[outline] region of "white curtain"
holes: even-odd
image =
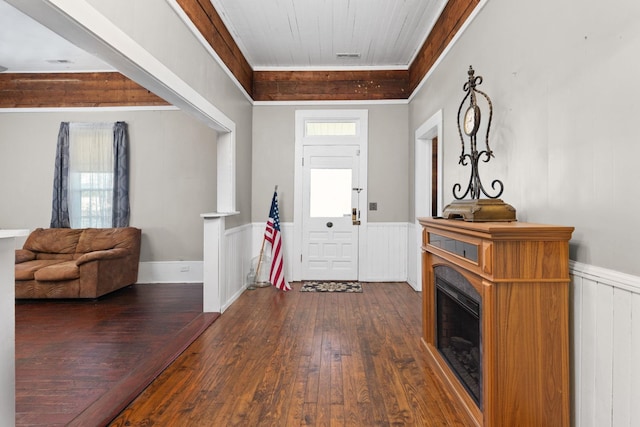
[[[70,227],[75,228],[98,227],[111,227],[112,219],[114,156],[113,149],[113,123],[69,123],[69,207]]]

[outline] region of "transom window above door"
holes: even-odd
[[[321,122],[313,121],[307,121],[305,124],[305,132],[306,136],[357,136],[357,123],[354,121],[325,121]]]

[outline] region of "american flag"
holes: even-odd
[[[284,291],[292,290],[290,286],[285,280],[284,275],[282,247],[279,213],[277,195],[277,191],[274,191],[268,220],[265,231],[265,240],[271,243],[272,248],[271,259],[270,282],[277,288]]]

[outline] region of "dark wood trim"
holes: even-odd
[[[409,69],[409,85],[407,89],[408,93],[413,93],[422,80],[448,45],[475,8],[476,8],[480,0],[450,0],[443,10],[417,56],[412,63]]]
[[[247,61],[212,4],[210,0],[177,0],[178,3],[214,50],[233,74],[248,94],[252,97],[253,77],[253,71],[250,65]]]
[[[405,99],[409,96],[406,90],[408,83],[408,71],[402,70],[392,70],[390,71],[288,71],[270,72],[258,71],[254,72],[254,88],[253,92],[255,101],[327,100],[367,100],[390,99]]]
[[[98,73],[6,73],[0,74],[0,108],[31,108],[54,107],[99,107],[122,106],[148,106],[169,105],[166,101],[119,73],[115,72],[100,72]]]
[[[407,70],[321,71],[253,71],[213,6],[209,0],[176,0],[186,14],[252,99],[256,101],[299,101],[388,100],[408,99],[445,49],[478,4],[480,0],[449,0],[416,58]],[[164,105],[168,103],[117,72],[113,73],[15,74],[0,74],[0,108],[59,107],[144,106]]]

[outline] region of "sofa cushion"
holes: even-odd
[[[36,254],[34,252],[24,249],[16,249],[15,252],[15,262],[16,264],[21,263],[28,261],[34,260],[36,258]]]
[[[78,279],[80,277],[79,268],[74,261],[67,261],[43,267],[34,273],[34,278],[39,281],[58,281]]]
[[[130,248],[134,247],[137,240],[136,236],[140,233],[139,229],[131,227],[123,227],[121,228],[107,228],[103,229],[95,228],[87,228],[81,235],[76,248],[76,253],[79,254],[116,248]]]
[[[53,259],[45,260],[38,259],[21,263],[15,265],[15,280],[33,280],[35,277],[35,272],[43,268],[57,264],[61,263],[61,261]]]
[[[56,254],[72,254],[76,252],[76,247],[83,229],[55,228],[48,229],[38,228],[32,231],[22,247],[33,252]]]
[[[74,254],[58,253],[37,253],[36,255],[36,259],[49,260],[55,260],[59,262],[70,260],[74,259]]]
[[[122,248],[115,248],[113,249],[105,250],[89,252],[81,255],[75,260],[76,265],[80,266],[81,265],[93,261],[98,261],[102,260],[122,258],[130,255],[130,251],[126,249]]]

